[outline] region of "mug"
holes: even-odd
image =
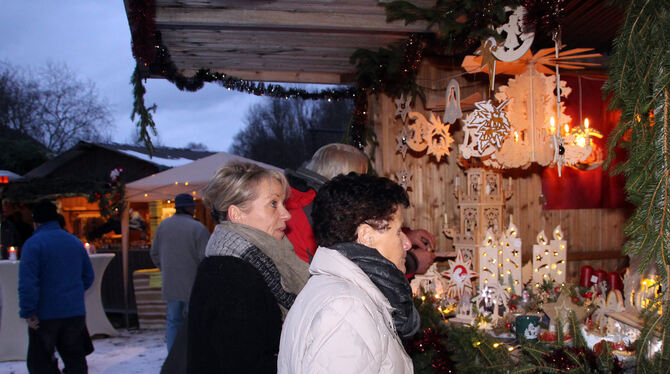
[[[538,337],[540,330],[540,317],[537,315],[521,315],[517,316],[513,324],[513,329],[515,332],[517,340],[523,340],[521,339],[536,341]]]

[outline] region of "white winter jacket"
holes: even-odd
[[[319,247],[309,269],[312,275],[289,311],[282,330],[278,363],[278,374],[354,373],[413,373],[412,361],[405,351],[395,330],[391,314],[392,308],[387,299],[359,267],[335,250]]]

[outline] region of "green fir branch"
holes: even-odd
[[[151,113],[156,111],[157,106],[154,104],[147,108],[144,101],[144,97],[146,90],[143,84],[139,66],[137,63],[131,79],[131,83],[133,86],[133,93],[134,97],[133,108],[131,115],[131,120],[134,121],[136,116],[139,117],[136,125],[139,130],[138,140],[144,142],[150,156],[152,156],[154,148],[151,139],[150,130],[155,137],[157,135],[156,126]]]

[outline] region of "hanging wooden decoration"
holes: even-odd
[[[470,260],[465,260],[462,251],[457,249],[457,255],[455,260],[448,260],[449,268],[441,274],[447,279],[446,290],[446,294],[448,298],[457,299],[461,299],[465,295],[469,296],[473,294],[473,289],[472,278],[477,276],[477,273],[471,269],[472,265]]]
[[[493,91],[494,89],[495,83],[496,65],[497,61],[493,54],[493,49],[496,48],[496,42],[494,38],[490,38],[485,40],[482,40],[481,45],[474,53],[481,57],[480,62],[480,67],[483,71],[484,67],[488,73],[490,85],[490,90]]]
[[[408,146],[407,142],[410,137],[410,132],[407,128],[407,127],[403,125],[400,134],[396,136],[397,145],[396,150],[396,152],[401,154],[403,158],[404,159],[405,159],[407,150],[408,150]]]
[[[404,188],[406,190],[411,189],[410,181],[411,181],[412,176],[412,172],[408,171],[404,165],[402,170],[398,172],[396,172],[396,177],[398,181],[398,184]]]
[[[525,7],[519,6],[512,13],[509,18],[507,23],[496,28],[497,32],[505,35],[505,40],[503,44],[498,44],[492,51],[493,55],[499,60],[504,61],[514,61],[520,58],[529,50],[534,38],[534,31],[530,31],[524,32],[524,19],[526,12]],[[506,7],[507,12],[513,8]]]
[[[395,117],[400,117],[404,124],[406,121],[411,109],[410,105],[411,101],[411,97],[405,98],[404,92],[400,97],[394,100],[397,108],[395,113]]]
[[[468,159],[473,156],[478,157],[482,157],[487,156],[493,153],[502,146],[503,141],[510,131],[510,124],[504,109],[508,103],[507,99],[496,106],[491,100],[476,102],[475,105],[476,109],[466,117],[464,129],[465,135],[463,143],[459,147],[462,157]]]
[[[420,112],[411,112],[409,116],[411,120],[409,126],[411,133],[411,137],[407,140],[407,144],[413,151],[420,152],[426,150],[428,155],[433,155],[439,162],[443,156],[449,155],[451,145],[454,141],[449,132],[450,124],[445,124],[433,113],[431,113],[429,122]]]
[[[460,104],[460,88],[459,84],[455,79],[451,79],[447,87],[446,92],[445,112],[443,118],[444,123],[452,124],[458,119],[462,118],[462,112]]]
[[[560,109],[560,116],[556,115],[555,77],[542,74],[537,71],[531,66],[522,74],[510,79],[507,85],[500,86],[494,97],[500,101],[508,100],[510,104],[504,109],[511,126],[509,134],[500,148],[491,158],[490,166],[506,168],[513,168],[526,167],[534,162],[547,167],[554,159],[551,135],[564,125],[571,121],[570,116],[564,114],[565,107],[561,102]],[[566,97],[572,92],[565,81],[560,81],[561,96]],[[552,123],[550,118],[560,118],[558,125]]]

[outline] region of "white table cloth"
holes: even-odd
[[[27,352],[28,340],[27,325],[24,319],[19,317],[18,294],[18,281],[19,261],[11,261],[5,260],[0,262],[0,287],[2,294],[2,314],[0,324],[0,361],[25,360]],[[115,254],[94,254],[90,256],[95,275],[93,285],[86,291],[85,300],[87,314],[85,318],[90,335],[101,334],[113,336],[119,335],[109,321],[103,309],[100,291],[102,278],[106,268]]]

